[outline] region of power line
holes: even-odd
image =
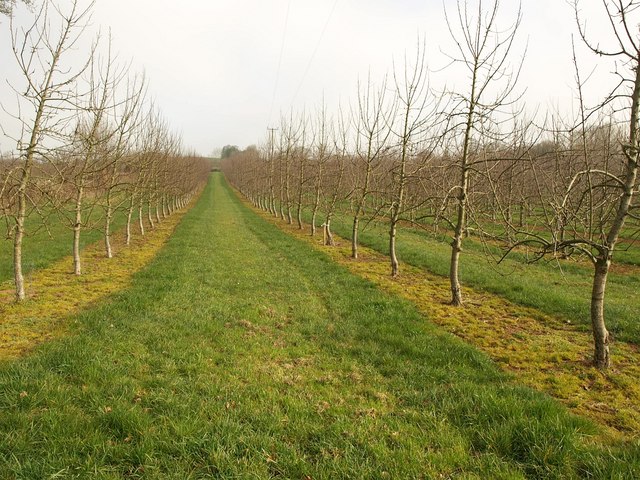
[[[280,51],[278,64],[277,68],[276,79],[273,92],[271,104],[269,113],[268,124],[271,124],[271,119],[279,82],[279,78],[285,45],[290,9],[291,4],[291,0],[289,0],[287,6],[284,27],[282,36],[281,47]]]
[[[293,97],[291,103],[293,104],[299,93],[301,89],[320,46],[327,28],[331,20],[339,0],[335,0],[329,14],[326,20],[313,52],[307,65],[304,73]]]

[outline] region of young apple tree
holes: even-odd
[[[495,116],[500,109],[513,104],[513,96],[517,81],[519,70],[514,73],[509,66],[509,59],[521,20],[520,10],[511,26],[499,27],[500,0],[477,0],[473,9],[466,0],[456,0],[456,16],[446,15],[447,24],[455,46],[449,57],[452,65],[460,65],[467,74],[466,87],[457,88],[450,92],[454,108],[450,115],[450,131],[457,153],[454,159],[458,177],[454,190],[456,203],[449,275],[451,290],[451,305],[460,306],[463,300],[459,277],[460,256],[468,218],[468,201],[472,171],[476,162],[484,162],[479,157],[478,147],[490,133],[489,129],[496,126]]]

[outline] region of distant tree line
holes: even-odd
[[[226,145],[222,148],[221,155],[221,159],[224,159],[229,158],[236,154],[240,152],[240,150],[238,146],[234,145]]]

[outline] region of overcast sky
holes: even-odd
[[[150,92],[172,127],[182,134],[185,145],[205,155],[227,144],[243,146],[263,142],[267,127],[277,123],[280,112],[314,108],[324,99],[330,107],[354,99],[357,79],[366,77],[369,70],[375,82],[392,69],[392,61],[414,52],[418,35],[426,36],[429,67],[435,71],[447,64],[441,51],[448,51],[453,46],[444,21],[444,6],[453,12],[454,0],[376,0],[168,0],[96,0],[93,16],[93,28],[111,29],[115,48],[121,60],[131,60],[131,71],[145,71],[150,81]],[[567,110],[571,105],[574,72],[571,60],[571,37],[576,31],[571,8],[564,0],[522,0],[523,21],[512,53],[513,63],[518,63],[528,44],[520,85],[529,111],[552,106]],[[9,54],[9,21],[0,19],[0,75],[16,83],[14,62]],[[600,97],[610,83],[611,64],[601,64],[587,87],[592,100]],[[601,0],[582,0],[591,34],[606,35],[598,24],[603,17],[597,7]],[[507,27],[516,16],[516,0],[502,0],[501,26]],[[585,76],[596,66],[597,59],[580,47],[578,56]],[[441,71],[432,75],[434,85],[451,84],[461,80]],[[7,87],[0,90],[0,101],[9,110],[14,102]],[[7,130],[12,121],[0,112],[0,121]],[[18,21],[25,19],[30,13],[21,8],[16,13]],[[12,148],[5,138],[0,144],[3,151]]]

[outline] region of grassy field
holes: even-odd
[[[465,240],[460,263],[460,277],[463,287],[467,285],[496,294],[518,304],[538,309],[544,313],[561,316],[586,331],[590,331],[590,303],[593,269],[589,264],[570,261],[553,261],[543,260],[533,264],[527,264],[524,257],[516,253],[498,265],[493,257],[485,254],[485,247],[473,238]],[[632,342],[640,346],[640,324],[637,320],[638,302],[636,293],[640,284],[640,270],[630,265],[618,265],[614,264],[608,280],[605,312],[608,327],[614,339]],[[397,253],[400,260],[442,276],[448,275],[449,263],[451,252],[449,244],[443,239],[437,240],[428,232],[407,228],[400,228],[397,239]],[[379,222],[368,224],[359,236],[361,243],[383,253],[388,253],[388,225]],[[332,229],[338,234],[346,238],[351,238],[351,219],[339,214],[332,222]],[[635,252],[619,252],[628,257],[635,257]]]
[[[68,337],[41,346],[32,356],[0,366],[0,478],[303,478],[637,478],[640,471],[640,445],[601,445],[595,425],[571,415],[554,400],[516,384],[482,354],[429,324],[410,303],[384,293],[247,210],[232,194],[217,174],[196,205],[186,216],[159,257],[135,276],[132,287],[74,318],[75,327]]]
[[[55,215],[49,216],[46,221],[46,229],[43,225],[43,221],[34,214],[27,221],[26,225],[27,235],[24,240],[23,249],[23,271],[26,276],[48,266],[63,257],[71,254],[72,248],[73,233],[69,226],[62,220]],[[13,278],[13,239],[5,237],[0,243],[0,282]],[[98,227],[90,230],[82,230],[81,235],[81,248],[82,248],[103,238],[103,233]],[[126,214],[120,209],[113,217],[112,230],[118,236],[118,230],[126,224]]]

